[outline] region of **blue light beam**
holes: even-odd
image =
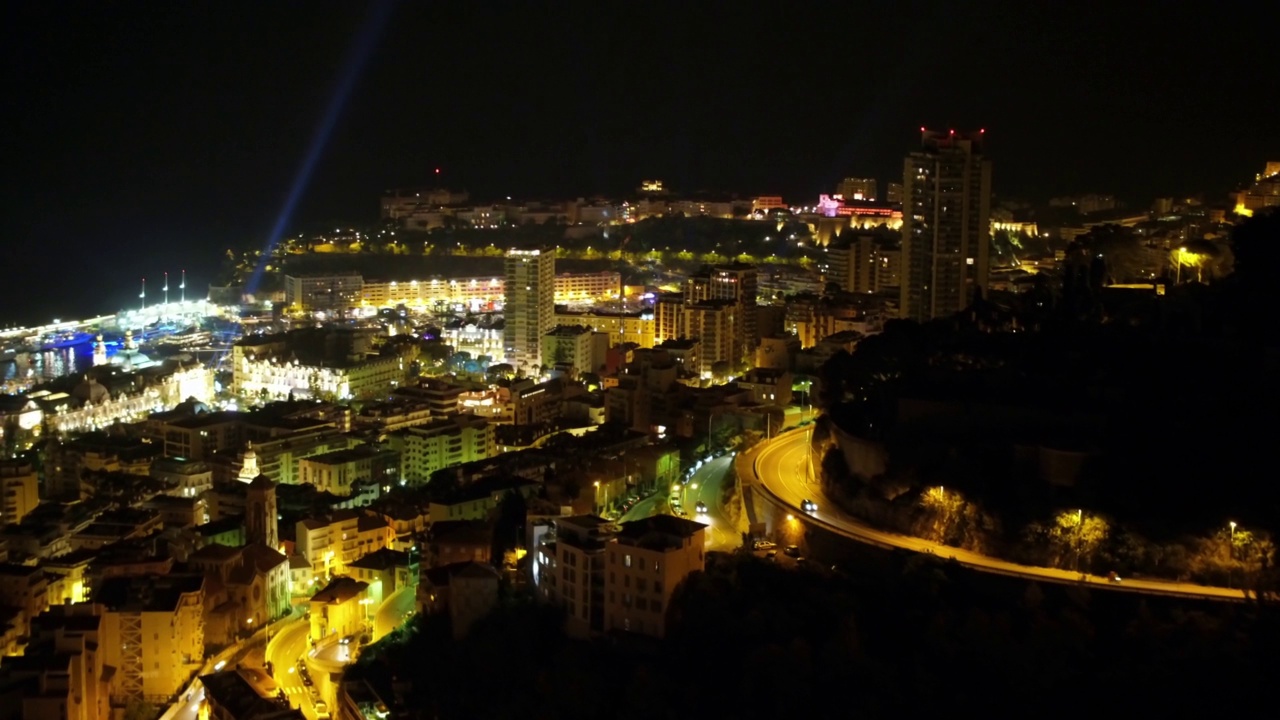
[[[378,0],[373,4],[369,15],[347,54],[337,84],[323,115],[312,136],[311,141],[280,212],[271,230],[267,243],[247,283],[246,293],[255,294],[264,270],[288,224],[299,201],[308,187],[315,168],[326,147],[331,134],[347,103],[351,94],[389,19],[394,6],[394,0]]]

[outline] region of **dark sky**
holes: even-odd
[[[890,178],[925,126],[986,129],[997,193],[1034,200],[1065,193],[1108,191],[1141,205],[1157,194],[1204,192],[1216,197],[1280,156],[1280,90],[1273,41],[1280,14],[1273,2],[1251,10],[1220,4],[1059,3],[774,3],[468,3],[398,3],[369,46],[368,57],[321,153],[289,226],[322,221],[372,221],[382,188],[433,182],[433,168],[442,167],[444,183],[489,196],[551,197],[625,192],[643,178],[658,177],[679,188],[779,193],[803,201],[849,174]],[[362,28],[376,27],[374,5],[351,2],[219,2],[5,3],[0,40],[5,56],[0,282],[24,290],[22,307],[0,299],[0,319],[95,310],[135,293],[136,278],[187,265],[198,284],[221,248],[266,240],[344,73]]]

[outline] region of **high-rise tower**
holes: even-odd
[[[759,342],[757,323],[758,272],[755,266],[739,263],[704,268],[701,272],[689,276],[685,281],[684,298],[686,305],[707,301],[732,300],[736,306],[731,354],[733,364],[752,357]],[[692,331],[686,330],[692,338]]]
[[[543,362],[541,355],[542,338],[555,326],[554,314],[555,255],[552,249],[522,250],[512,249],[506,253],[505,262],[504,348],[507,362],[527,374],[536,375]]]
[[[902,281],[900,293],[900,317],[924,321],[957,313],[969,305],[976,290],[987,284],[990,243],[990,199],[991,165],[982,155],[983,131],[965,133],[928,131],[922,128],[922,148],[906,157],[904,164],[902,246]]]

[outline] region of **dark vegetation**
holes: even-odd
[[[963,315],[922,325],[893,321],[851,353],[839,353],[822,369],[819,398],[833,423],[856,435],[882,444],[889,456],[887,471],[878,477],[857,477],[838,456],[824,464],[826,475],[858,513],[904,530],[933,526],[945,541],[1036,564],[1071,566],[1083,553],[1096,572],[1115,569],[1225,583],[1233,565],[1250,564],[1257,571],[1271,563],[1270,537],[1280,513],[1280,486],[1271,479],[1270,438],[1278,425],[1276,282],[1280,249],[1280,215],[1242,223],[1232,239],[1235,273],[1213,284],[1176,285],[1164,298],[1102,288],[1106,267],[1069,265],[1061,287],[1047,290],[1033,309],[980,300]],[[1050,483],[1036,458],[1043,449],[1079,454],[1084,460],[1072,483]],[[931,404],[929,412],[919,412],[921,399]],[[1091,516],[1105,525],[1089,527]]]
[[[414,718],[703,718],[707,717],[774,718],[799,714],[811,717],[900,717],[961,710],[999,717],[1038,708],[1048,712],[1132,711],[1194,713],[1220,710],[1225,697],[1236,707],[1264,701],[1277,629],[1274,608],[1256,605],[1179,603],[978,576],[933,559],[894,557],[878,569],[859,570],[855,579],[833,572],[789,571],[757,558],[721,556],[678,590],[670,608],[668,639],[610,638],[588,643],[564,638],[556,609],[512,599],[459,642],[449,636],[446,619],[422,618],[411,630],[365,654],[350,675],[366,677],[389,698],[394,682]]]

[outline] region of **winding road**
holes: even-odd
[[[292,708],[300,708],[309,719],[316,717],[312,699],[296,667],[299,660],[304,658],[309,648],[308,636],[310,625],[307,619],[299,619],[288,624],[277,633],[268,644],[265,658],[272,663],[274,677],[279,687],[285,694]]]
[[[742,545],[742,533],[727,513],[722,505],[724,482],[733,482],[734,476],[732,470],[733,455],[727,455],[705,463],[689,477],[689,481],[678,490],[653,495],[639,502],[618,521],[625,522],[643,519],[658,514],[665,498],[678,499],[688,518],[708,526],[705,536],[705,549],[713,551],[732,551]],[[698,502],[706,503],[707,513],[696,512]]]
[[[806,521],[859,542],[929,554],[952,559],[964,566],[980,571],[1064,584],[1083,584],[1105,590],[1217,600],[1243,600],[1245,595],[1242,590],[1183,583],[1127,579],[1115,584],[1102,576],[1086,575],[1061,569],[1022,565],[922,539],[874,529],[838,507],[825,492],[817,480],[809,451],[812,426],[789,432],[763,444],[751,460],[752,478],[742,477],[743,482],[753,482],[764,491],[765,496],[786,509],[790,522],[799,522],[801,514],[810,516]],[[801,503],[808,498],[817,504],[816,512],[802,514]]]

